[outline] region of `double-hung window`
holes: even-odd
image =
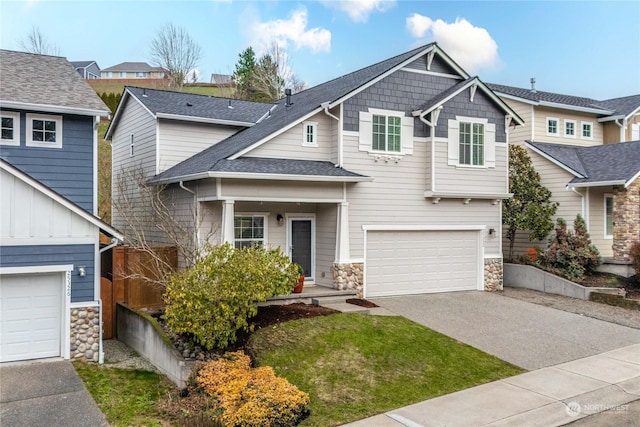
[[[266,242],[266,217],[263,215],[236,215],[234,218],[234,248],[242,248],[254,246],[264,246]]]
[[[551,117],[547,117],[547,132],[546,130],[547,135],[552,136],[558,136],[559,134],[559,128],[558,130],[559,123],[559,119],[557,118]]]
[[[0,114],[0,144],[5,145],[20,145],[20,114],[16,112],[1,111]]]
[[[613,203],[614,199],[612,195],[606,194],[605,197],[605,234],[604,232],[605,238],[613,238],[613,228],[614,224],[613,217]]]
[[[461,122],[459,129],[459,164],[463,165],[484,166],[484,134],[484,124],[480,123]]]
[[[576,121],[574,120],[566,120],[564,121],[565,127],[565,137],[575,138],[576,136]]]
[[[52,148],[62,148],[62,116],[57,116],[27,114],[26,121],[26,145],[30,146]]]
[[[585,139],[593,139],[593,126],[591,122],[581,122],[582,132],[582,138]]]
[[[317,122],[303,122],[303,138],[302,145],[307,146],[318,146],[317,139]]]
[[[401,117],[393,116],[378,115],[374,114],[372,118],[372,149],[376,151],[381,151],[398,153],[401,152]]]

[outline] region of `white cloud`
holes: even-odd
[[[325,6],[335,8],[347,14],[353,22],[366,22],[370,14],[374,12],[384,12],[396,5],[396,0],[324,0],[322,2]]]
[[[455,22],[448,23],[440,19],[434,20],[426,16],[415,13],[406,19],[406,27],[414,38],[428,38],[434,41],[461,66],[468,72],[473,73],[482,68],[494,68],[499,64],[498,45],[485,28],[476,27],[464,18],[456,18]]]
[[[250,30],[249,36],[256,51],[259,52],[267,47],[273,42],[277,42],[279,47],[286,50],[291,42],[297,49],[304,48],[308,48],[315,52],[330,51],[331,43],[331,32],[324,28],[318,27],[307,29],[308,21],[308,16],[306,8],[302,7],[291,12],[288,19],[279,19],[263,22],[256,18],[249,26]]]

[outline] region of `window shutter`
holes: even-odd
[[[448,165],[458,165],[459,159],[459,123],[457,120],[449,119],[448,122]]]
[[[414,132],[414,117],[402,117],[401,120],[402,127],[401,130],[401,148],[403,154],[413,154]]]
[[[491,168],[495,168],[496,161],[495,144],[495,138],[496,128],[494,123],[487,123],[485,126],[485,166]]]
[[[368,112],[360,111],[359,114],[359,151],[372,151],[372,114]]]

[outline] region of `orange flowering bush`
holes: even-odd
[[[283,378],[276,377],[272,367],[261,367],[252,369],[250,365],[250,358],[242,352],[226,353],[224,357],[218,360],[209,362],[202,366],[195,375],[195,383],[209,395],[216,399],[222,409],[220,420],[225,426],[233,427],[246,426],[295,426],[308,412],[309,396]]]

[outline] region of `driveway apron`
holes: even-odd
[[[0,365],[0,425],[16,427],[65,427],[108,426],[106,419],[89,393],[70,362],[57,360],[53,361],[23,362]]]
[[[474,291],[379,298],[370,299],[378,305],[390,311],[528,370],[539,369],[635,344],[640,343],[640,330],[635,329],[506,297],[491,293]]]

